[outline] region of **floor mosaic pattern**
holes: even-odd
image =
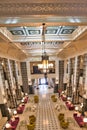
[[[58,130],[58,122],[57,115],[55,113],[54,108],[51,101],[50,96],[50,94],[42,94],[44,95],[40,96],[40,99],[37,111],[37,115],[36,126],[35,130]]]

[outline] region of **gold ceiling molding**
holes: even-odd
[[[67,0],[36,0],[32,1],[30,0],[26,0],[26,3],[65,3],[63,2],[68,3],[86,3],[87,1],[87,0],[84,0],[84,2],[81,0],[71,0],[73,1]],[[7,3],[5,2],[10,3],[25,3],[25,1],[23,0],[14,0],[16,1],[8,0],[0,0],[0,3]]]
[[[0,16],[17,16],[15,17],[20,16],[36,15],[50,15],[65,16],[86,16],[87,14],[87,3],[86,1],[80,2],[81,1],[77,2],[73,1],[71,2],[67,1],[69,2],[64,1],[60,2],[61,1],[55,2],[54,3],[49,1],[48,3],[41,2],[37,3],[38,2],[34,3],[33,2],[31,3],[30,1],[28,2],[29,1],[25,2],[27,1],[23,2],[19,1],[16,0],[15,2],[11,2],[11,1],[7,3],[5,1],[1,2],[0,3]]]

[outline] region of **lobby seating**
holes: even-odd
[[[58,92],[60,97],[62,90],[59,89]]]
[[[65,103],[68,109],[70,110],[74,110],[75,106],[69,101],[66,101]]]
[[[62,100],[64,101],[68,100],[67,99],[66,95],[62,94],[61,97]]]
[[[83,121],[83,116],[80,114],[74,113],[73,116],[76,121],[80,127],[84,127],[85,123]]]
[[[28,101],[28,96],[24,97],[24,103],[27,103]]]
[[[19,118],[20,117],[12,117],[8,122],[5,127],[5,130],[16,130],[17,124],[18,126]]]
[[[24,104],[20,104],[17,108],[17,112],[18,114],[22,114],[24,110],[25,106]]]

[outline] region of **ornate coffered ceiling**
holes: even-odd
[[[42,35],[42,27],[29,27],[23,26],[25,27],[11,27],[7,28],[11,33],[12,35],[19,36],[33,36]],[[55,35],[66,35],[71,34],[76,30],[77,26],[53,26],[51,27],[46,27],[45,34],[46,35],[50,35],[48,36],[52,35],[50,36]]]
[[[0,30],[1,34],[0,36],[3,36],[3,39],[7,40],[8,38],[8,42],[9,42],[15,45],[23,52],[28,56],[32,56],[36,57],[37,56],[41,56],[43,51],[43,45],[42,40],[43,42],[42,33],[42,25],[40,26],[24,26],[8,27],[1,27]],[[79,35],[80,36],[87,30],[87,26],[47,26],[46,24],[45,29],[45,45],[44,43],[45,50],[49,56],[56,56],[69,44],[73,41],[77,39],[78,39]]]
[[[25,26],[19,27],[19,26],[17,27],[8,27],[6,28],[8,32],[9,32],[12,37],[12,42],[16,45],[29,56],[40,56],[42,55],[43,47],[42,40],[43,42],[42,35],[42,28],[43,30],[42,26],[35,27],[33,26],[34,27]],[[68,42],[73,40],[73,32],[74,34],[76,30],[77,31],[79,27],[75,26],[46,26],[45,29],[45,42],[44,47],[45,45],[45,50],[48,54],[52,56],[53,55],[57,55],[58,52],[62,49],[63,45],[66,41]]]

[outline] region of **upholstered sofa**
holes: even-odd
[[[61,97],[62,100],[64,101],[68,100],[67,99],[66,95],[62,94]]]
[[[69,101],[66,101],[66,105],[69,110],[74,110],[75,106]]]
[[[16,130],[17,124],[18,126],[19,118],[19,117],[14,118],[16,117],[12,118],[11,118],[9,122],[7,124],[8,124],[8,128],[7,125],[5,126],[5,130]]]
[[[27,95],[24,99],[24,103],[27,103],[28,101],[28,97]]]
[[[61,94],[62,90],[58,90],[59,96]]]
[[[20,104],[17,108],[17,112],[18,114],[22,114],[24,110],[25,106],[26,105],[22,105]]]
[[[7,117],[3,117],[1,113],[1,109],[0,112],[0,130],[1,130],[6,123],[7,121]]]
[[[83,121],[83,116],[76,113],[74,113],[73,116],[76,121],[80,127],[84,127],[85,123]]]

